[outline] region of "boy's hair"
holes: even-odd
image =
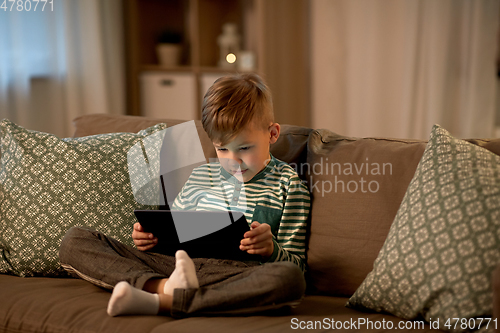
[[[211,140],[220,144],[225,145],[241,132],[248,124],[253,123],[258,129],[267,130],[274,121],[274,117],[271,94],[269,88],[257,74],[250,73],[248,74],[238,74],[221,77],[210,87],[204,97],[202,108],[202,125]]]

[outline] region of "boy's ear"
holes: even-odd
[[[280,126],[278,123],[274,123],[269,127],[270,139],[269,143],[272,144],[276,142],[279,137],[280,133]]]

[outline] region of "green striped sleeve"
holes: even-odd
[[[289,181],[284,184],[285,198],[282,217],[278,233],[275,240],[275,249],[269,261],[289,261],[295,263],[304,271],[306,267],[306,240],[307,224],[310,208],[310,195],[308,190],[290,166],[281,171],[283,176],[288,177]]]

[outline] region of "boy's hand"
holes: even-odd
[[[150,250],[152,248],[157,244],[158,240],[152,233],[148,233],[144,231],[140,223],[136,222],[138,223],[135,223],[133,229],[132,236],[134,243],[139,250],[144,251]]]
[[[251,225],[251,230],[246,232],[243,238],[240,243],[240,250],[246,251],[250,254],[257,254],[261,255],[264,259],[269,258],[272,254],[274,250],[274,244],[272,238],[272,234],[270,225],[265,223],[262,224],[254,220]]]

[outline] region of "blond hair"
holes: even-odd
[[[250,73],[248,74],[238,74],[221,77],[210,87],[204,97],[202,108],[202,125],[211,140],[220,144],[225,145],[241,132],[247,125],[251,124],[260,129],[267,130],[274,121],[274,117],[271,94],[269,88],[257,74]]]

